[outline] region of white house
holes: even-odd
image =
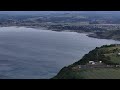
[[[120,53],[117,54],[120,56]]]
[[[90,64],[94,65],[96,63],[93,61],[89,61],[89,65]]]
[[[93,63],[95,61],[89,61],[89,63]]]
[[[102,63],[102,61],[99,61],[99,63]]]
[[[93,65],[96,63],[94,62],[90,63]]]
[[[120,65],[116,65],[116,67],[120,67]]]

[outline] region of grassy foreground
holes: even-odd
[[[62,68],[58,74],[54,77],[51,79],[120,79],[120,67],[114,67],[114,66],[118,65],[120,66],[120,54],[119,56],[120,50],[120,45],[116,44],[111,44],[113,45],[104,45],[100,47],[96,47],[95,49],[91,51],[87,54],[84,55],[82,59],[76,62],[71,65],[70,65],[67,67]],[[90,67],[84,68],[77,68],[77,66],[82,65],[80,66],[84,65],[87,66],[89,61],[91,61],[91,60],[96,62],[97,61],[102,61],[103,65],[105,66],[110,65],[108,66],[112,65],[113,67],[106,67],[88,68]]]

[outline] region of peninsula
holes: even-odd
[[[62,68],[58,74],[54,77],[51,79],[120,79],[120,45],[118,44],[113,44],[109,45],[104,45],[100,47],[96,47],[95,49],[91,51],[87,54],[84,55],[83,58],[76,62],[71,65],[70,65],[67,67]]]

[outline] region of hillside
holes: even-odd
[[[62,68],[58,74],[54,77],[51,79],[120,79],[120,52],[119,54],[120,50],[120,45],[113,44],[111,45],[104,45],[100,47],[96,47],[95,49],[91,51],[87,54],[84,55],[82,59],[76,62],[71,65],[70,65],[67,67]]]
[[[102,32],[97,32],[93,34],[90,34],[87,36],[91,37],[105,39],[111,39],[116,40],[120,40],[120,30],[112,30],[108,31]]]

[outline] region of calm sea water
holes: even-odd
[[[80,59],[85,54],[96,47],[106,44],[119,43],[120,43],[119,41],[110,40],[102,39],[91,38],[86,36],[86,34],[81,34],[73,32],[59,32],[44,30],[36,29],[21,27],[0,27],[0,78],[27,79],[31,78],[32,79],[48,79],[56,75],[62,67],[69,65]]]

